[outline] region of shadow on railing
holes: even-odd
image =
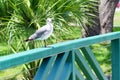
[[[102,35],[80,39],[73,40],[56,44],[52,45],[48,48],[38,48],[31,50],[22,52],[15,54],[8,55],[6,56],[0,57],[0,70],[2,70],[19,65],[34,61],[39,59],[43,59],[42,60],[37,71],[35,77],[34,75],[34,80],[87,80],[107,80],[107,78],[104,74],[92,52],[89,46],[93,44],[98,43],[105,41],[111,41],[112,59],[112,80],[120,80],[120,49],[119,51],[120,45],[120,32],[112,32],[114,33],[109,33]]]

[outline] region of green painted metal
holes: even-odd
[[[64,73],[64,78],[69,78],[72,70],[71,71],[72,67],[71,64],[72,64],[71,60],[71,56],[69,56],[70,54],[70,52],[66,52],[64,53],[58,54],[56,58],[56,56],[45,58],[42,62],[42,63],[39,68],[34,78],[34,80],[61,80],[62,77],[60,76],[63,76]],[[64,71],[68,72],[66,75],[65,77],[65,72]],[[62,80],[64,80],[63,78]],[[66,67],[67,66],[69,67]],[[66,70],[63,70],[64,69]]]
[[[47,79],[47,80],[51,79],[49,80],[59,80],[59,76],[61,75],[61,70],[62,72],[63,67],[66,63],[66,61],[68,57],[69,54],[67,53],[63,53],[58,55],[56,60],[54,64],[52,69],[51,70],[49,74],[50,74]]]
[[[62,69],[61,75],[58,80],[69,80],[70,78],[71,72],[71,68],[72,68],[70,63],[68,61],[64,66],[63,71]]]
[[[84,80],[83,76],[79,71],[75,65],[75,69],[76,75],[77,80]]]
[[[49,72],[50,69],[51,71],[52,65],[54,62],[56,58],[56,56],[52,56],[54,57],[50,57],[43,59],[42,64],[41,64],[39,69],[36,74],[34,80],[39,80],[37,79],[42,80],[46,80],[46,79],[49,74],[48,72]]]
[[[60,77],[60,75],[65,63],[69,54],[69,52],[65,52],[65,53],[62,59],[61,60],[58,70],[56,70],[56,73],[55,80],[58,80]]]
[[[91,69],[82,55],[79,50],[77,50],[75,51],[76,55],[76,61],[79,66],[84,74],[86,76],[87,80],[96,80],[97,79],[95,75],[92,73]]]
[[[43,59],[43,60],[35,76],[34,80],[39,80],[37,79],[42,80],[49,74],[46,72],[50,72],[48,71],[51,67],[52,62],[54,62],[56,57],[57,56],[52,56],[54,57],[50,57]],[[39,74],[39,72],[40,72],[40,73]],[[46,74],[46,75],[45,76],[45,74]]]
[[[71,61],[72,65],[72,80],[76,80],[76,76],[75,67],[75,57],[74,50],[71,51],[72,63]]]
[[[112,80],[120,80],[120,38],[116,39],[111,41],[112,53]]]
[[[15,66],[22,64],[23,64],[34,61],[39,59],[40,60],[41,58],[41,62],[37,72],[34,78],[34,80],[87,80],[98,80],[96,79],[103,80],[107,80],[107,79],[101,69],[92,52],[88,46],[92,44],[93,44],[108,40],[112,40],[112,80],[120,80],[120,49],[120,32],[113,32],[115,33],[110,33],[102,35],[80,39],[73,40],[56,44],[50,46],[52,46],[53,47],[45,48],[38,48],[27,51],[22,52],[15,54],[8,55],[6,56],[0,57],[0,70],[2,70]]]
[[[96,74],[98,78],[98,79],[103,80],[107,80],[107,79],[99,65],[99,64],[96,59],[94,55],[89,47],[84,47],[86,48],[81,48],[82,51],[87,60],[88,60],[89,64],[92,68]]]

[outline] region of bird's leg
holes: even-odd
[[[44,40],[44,47],[47,47],[46,40]]]

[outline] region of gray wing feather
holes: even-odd
[[[39,29],[33,34],[28,38],[31,39],[33,40],[39,38],[45,33],[47,29],[46,30],[46,26],[44,26]]]
[[[44,26],[42,27],[35,32],[35,33],[37,36],[37,38],[39,38],[46,33],[47,29],[47,28],[48,27]]]

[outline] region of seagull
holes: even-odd
[[[45,25],[39,29],[34,33],[27,39],[25,41],[27,42],[35,40],[43,40],[44,42],[44,46],[47,47],[46,40],[49,36],[50,38],[50,34],[51,35],[53,31],[53,27],[52,20],[51,18],[47,18],[46,23],[46,25]]]

